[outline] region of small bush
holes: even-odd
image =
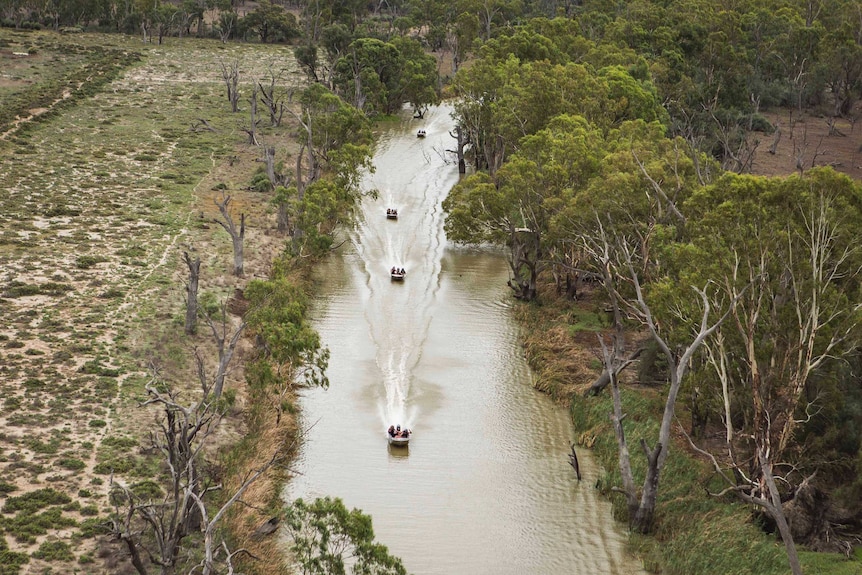
[[[66,469],[74,471],[83,469],[87,466],[82,460],[75,458],[62,458],[57,461],[57,465]]]
[[[100,298],[105,299],[116,299],[123,298],[125,295],[124,291],[117,288],[111,288],[99,295]]]
[[[109,531],[108,525],[102,520],[96,517],[92,517],[82,521],[79,525],[80,530],[79,535],[84,538],[91,538],[105,534]]]
[[[14,513],[18,511],[22,511],[26,513],[34,513],[47,507],[54,505],[63,505],[71,502],[71,498],[67,495],[50,488],[37,490],[17,497],[12,497],[8,498],[3,508],[3,513]]]
[[[54,541],[46,541],[42,543],[37,551],[32,554],[34,558],[50,561],[73,561],[75,558],[68,544],[62,541],[56,540]]]
[[[136,462],[136,458],[126,456],[113,458],[99,463],[94,467],[94,472],[101,475],[107,475],[114,473],[124,474],[130,472],[133,468]]]
[[[20,567],[26,564],[29,560],[29,556],[25,553],[14,552],[7,549],[2,549],[0,552],[0,572],[4,575],[16,575],[18,572]]]
[[[76,258],[75,263],[76,267],[80,269],[89,269],[102,262],[108,261],[106,258],[97,256],[89,255],[84,255]]]

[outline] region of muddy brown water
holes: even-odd
[[[612,520],[610,506],[593,487],[600,472],[587,450],[579,451],[583,481],[577,482],[567,456],[574,433],[567,411],[533,389],[510,309],[506,261],[494,250],[458,248],[445,240],[441,202],[459,177],[448,148],[452,148],[450,109],[433,108],[423,120],[411,119],[409,113],[381,133],[374,161],[377,171],[364,179],[365,189],[378,189],[379,197],[363,201],[360,221],[338,253],[318,270],[326,280],[315,307],[315,325],[331,353],[328,390],[306,390],[300,399],[306,436],[284,498],[333,496],[372,516],[376,538],[402,559],[409,572],[418,575],[486,574],[490,575],[643,574],[639,562],[625,553],[625,530]],[[384,429],[396,422],[415,430],[408,448],[388,447]],[[392,283],[388,272],[393,265],[406,268],[406,280]],[[388,207],[398,208],[398,220],[386,220]],[[428,131],[425,139],[415,136],[420,126]]]

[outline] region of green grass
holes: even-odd
[[[573,335],[582,331],[597,332],[608,328],[607,314],[575,307],[569,312],[569,330]]]

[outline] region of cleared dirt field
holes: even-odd
[[[830,166],[858,181],[862,181],[862,123],[843,118],[832,120],[824,115],[803,114],[790,110],[764,112],[771,123],[779,128],[775,134],[758,134],[759,141],[752,172],[759,175],[780,176],[798,172],[797,159],[805,170],[815,166]],[[862,104],[858,104],[854,112],[855,118],[862,118]],[[769,152],[777,137],[778,143],[774,154]]]

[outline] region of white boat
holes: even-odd
[[[423,138],[426,136],[426,132],[424,129],[420,129],[417,133],[417,137],[422,138]]]
[[[386,217],[389,219],[397,219],[398,217],[397,209],[388,208],[386,213]]]
[[[406,273],[403,268],[392,268],[390,273],[392,281],[403,281],[405,277]]]
[[[408,446],[410,437],[412,435],[412,431],[404,430],[400,436],[393,436],[387,433],[387,436],[389,445],[394,446],[404,447]]]

